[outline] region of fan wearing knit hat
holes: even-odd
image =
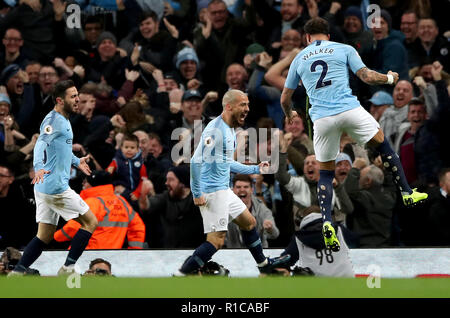
[[[199,60],[195,50],[189,47],[186,47],[180,50],[176,56],[176,67],[179,71],[184,81],[188,81],[192,79],[196,76],[199,65]]]
[[[339,184],[342,184],[345,180],[346,176],[347,177],[348,173],[352,167],[352,161],[349,155],[343,152],[340,152],[335,160],[335,177]]]
[[[344,19],[343,32],[349,44],[355,48],[360,54],[365,53],[371,50],[373,43],[373,33],[369,30],[365,30],[363,26],[364,24],[362,13],[359,7],[353,6],[349,6],[344,13]]]

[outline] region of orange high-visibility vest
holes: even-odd
[[[92,235],[86,249],[122,249],[126,237],[128,240],[128,249],[142,249],[145,241],[145,225],[141,218],[124,198],[119,195],[114,194],[114,190],[113,185],[109,184],[89,188],[81,191],[80,195],[90,208],[98,220],[98,226]],[[73,220],[69,220],[62,229],[58,230],[54,235],[54,239],[59,242],[70,241],[81,226],[79,223]]]

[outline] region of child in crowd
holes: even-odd
[[[106,170],[112,175],[116,193],[121,195],[127,199],[132,205],[137,207],[137,201],[140,195],[142,182],[143,180],[148,178],[146,168],[143,162],[142,154],[139,148],[139,142],[137,136],[130,134],[124,134],[121,145],[114,158]]]

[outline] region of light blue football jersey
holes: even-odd
[[[49,174],[44,175],[44,181],[40,183],[35,184],[36,191],[47,194],[56,194],[61,193],[69,188],[71,165],[78,166],[81,160],[73,154],[72,149],[73,132],[71,126],[70,121],[61,114],[53,110],[43,119],[40,128],[40,134],[34,149],[34,158],[33,163],[35,172],[41,169],[50,171]]]
[[[218,116],[207,125],[203,132],[198,145],[191,159],[191,178],[190,182],[193,195],[196,199],[204,193],[210,193],[229,188],[230,180],[230,172],[245,174],[259,174],[259,165],[244,165],[234,160],[234,154],[236,146],[236,136],[234,128],[229,127],[227,123],[222,118],[222,116]]]
[[[352,47],[348,45],[329,41],[317,41],[313,42],[300,52],[296,56],[291,64],[287,78],[284,86],[291,89],[296,89],[300,81],[305,88],[311,105],[309,112],[310,117],[313,122],[318,119],[323,117],[335,115],[360,106],[359,102],[352,92],[349,85],[349,80],[348,67],[355,73],[365,66],[356,50]]]

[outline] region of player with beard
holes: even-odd
[[[70,114],[78,112],[79,99],[77,90],[72,80],[67,80],[56,83],[52,98],[56,104],[54,108],[44,119],[40,127],[40,134],[34,149],[34,164],[35,176],[32,181],[35,186],[34,190],[37,210],[36,215],[36,220],[38,224],[38,230],[37,234],[24,249],[23,256],[10,275],[23,275],[52,240],[60,215],[67,221],[73,219],[80,223],[81,227],[73,238],[71,248],[64,264],[58,272],[59,275],[74,273],[74,265],[83,252],[88,243],[90,238],[98,223],[96,217],[79,195],[69,187],[71,165],[79,168],[85,175],[90,175],[91,171],[87,163],[88,157],[78,158],[72,152],[73,133],[69,119]]]
[[[235,161],[234,156],[236,145],[236,136],[234,128],[242,126],[249,111],[249,101],[247,95],[239,90],[231,89],[223,96],[222,103],[223,109],[222,114],[210,122],[203,132],[199,143],[191,160],[191,188],[195,205],[199,206],[203,221],[204,231],[207,235],[206,241],[199,246],[191,256],[187,258],[181,267],[174,275],[181,276],[194,273],[207,262],[224,244],[230,219],[240,227],[243,241],[248,248],[262,273],[270,273],[274,267],[287,262],[291,256],[287,255],[276,258],[268,258],[264,255],[261,240],[256,230],[256,220],[239,197],[230,188],[230,172],[245,174],[260,174],[268,170],[268,163],[264,162],[258,165],[245,165]]]

